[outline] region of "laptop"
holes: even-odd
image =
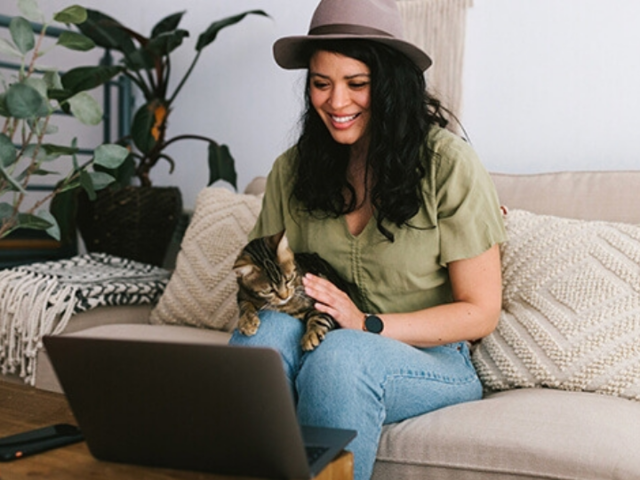
[[[207,344],[95,338],[76,336],[44,336],[43,341],[55,371],[92,455],[101,460],[157,467],[202,471],[219,474],[266,478],[305,479],[317,476],[357,434],[351,430],[302,427],[298,424],[293,400],[285,376],[279,352],[266,348]]]

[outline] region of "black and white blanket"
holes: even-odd
[[[41,339],[44,335],[61,333],[66,327],[72,315],[101,306],[151,304],[157,301],[168,283],[170,272],[161,268],[101,253],[92,253],[63,260],[38,263],[0,271],[0,365],[3,374],[16,373],[27,383],[34,385],[37,354],[42,345]]]

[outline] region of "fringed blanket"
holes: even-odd
[[[42,347],[42,336],[49,334],[58,334],[63,332],[72,315],[100,306],[113,305],[131,305],[155,303],[163,292],[168,282],[170,272],[161,268],[100,253],[92,253],[58,261],[45,262],[11,268],[0,272],[0,366],[3,374],[18,374],[26,383],[34,385],[38,350]]]

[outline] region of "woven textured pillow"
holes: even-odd
[[[497,329],[482,340],[471,357],[486,389],[501,390],[522,387],[542,387],[595,392],[640,400],[640,227],[628,224],[575,220],[535,214],[514,209],[504,217],[509,239],[501,248],[503,267],[503,304],[501,316]]]
[[[222,188],[205,188],[198,194],[194,214],[183,240],[176,261],[176,267],[164,293],[151,313],[150,320],[151,324],[167,324],[186,325],[228,331],[234,330],[239,315],[236,302],[237,284],[232,266],[240,250],[247,243],[247,235],[255,223],[261,207],[261,198],[257,196],[237,194]]]

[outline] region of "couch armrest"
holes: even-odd
[[[79,331],[98,326],[112,324],[148,324],[150,315],[153,305],[147,304],[143,305],[102,306],[77,314],[72,317],[63,333],[70,333]]]

